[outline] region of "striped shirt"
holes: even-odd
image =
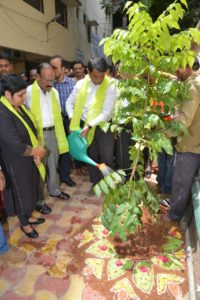
[[[71,93],[75,85],[75,81],[73,79],[66,76],[65,75],[63,82],[59,83],[58,82],[54,82],[54,88],[58,91],[60,99],[60,103],[61,107],[62,115],[65,116],[67,115],[65,107],[66,105],[66,101],[69,96]]]

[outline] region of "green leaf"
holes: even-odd
[[[169,16],[167,20],[167,24],[170,28],[174,28],[180,30],[180,27],[178,23]]]
[[[126,176],[126,174],[123,170],[119,170],[116,172],[122,176]]]
[[[109,230],[109,223],[106,218],[104,214],[101,215],[101,220],[104,227]]]
[[[191,28],[189,29],[192,37],[194,41],[198,44],[200,44],[200,31],[198,29],[194,28]]]
[[[98,198],[99,197],[101,196],[101,187],[100,189],[99,184],[96,184],[93,188],[93,190]]]
[[[117,182],[121,182],[122,181],[122,177],[116,172],[113,172],[109,175],[112,176]]]
[[[183,3],[184,4],[187,9],[188,7],[188,5],[186,0],[180,0],[182,4]]]
[[[170,92],[173,86],[174,81],[173,83],[173,81],[169,81],[165,83],[165,88],[164,86],[163,93],[165,94]]]
[[[125,229],[124,231],[124,227],[123,229],[121,228],[119,232],[120,238],[123,240],[121,241],[125,241],[127,239]]]
[[[132,1],[127,1],[125,4],[124,8],[127,9],[128,9],[128,8],[132,3]]]
[[[115,205],[112,203],[110,203],[107,210],[109,210],[113,213],[115,214],[117,209]]]
[[[121,204],[118,208],[117,206],[117,212],[116,210],[117,215],[121,215],[122,214],[126,211],[127,207],[128,204],[126,203]]]
[[[109,187],[112,189],[115,189],[116,185],[114,181],[110,175],[109,175],[104,178],[104,179]]]
[[[129,218],[127,223],[126,224],[128,227],[130,224],[134,224],[136,219],[135,216],[136,215],[131,215],[130,218]]]
[[[101,180],[98,184],[103,192],[106,194],[110,193],[109,192],[109,190],[108,186],[104,180]]]

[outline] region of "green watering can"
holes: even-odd
[[[86,140],[85,137],[84,137],[80,135],[81,131],[82,130],[76,130],[71,132],[67,139],[68,139],[69,148],[69,152],[72,158],[86,163],[96,167],[102,172],[103,176],[105,176],[109,174],[109,173],[113,170],[104,164],[105,163],[98,164],[87,155],[87,151],[88,145]]]

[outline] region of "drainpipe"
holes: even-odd
[[[192,300],[196,300],[195,286],[194,273],[193,266],[193,262],[192,251],[190,243],[189,232],[188,227],[185,233],[186,251],[186,257],[188,273],[188,277],[189,291],[189,299]]]
[[[188,271],[189,292],[190,296],[190,300],[196,300],[195,285],[194,275],[193,264],[192,250],[191,247],[189,234],[189,230],[188,227],[185,234],[186,248],[186,252],[187,256],[186,256]],[[198,238],[199,241],[200,239],[200,178],[199,176],[194,179],[192,187],[192,198],[194,213],[195,217],[195,221]]]

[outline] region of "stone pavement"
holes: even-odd
[[[53,209],[51,214],[44,216],[46,220],[44,224],[38,225],[36,228],[39,233],[39,238],[31,240],[20,230],[18,221],[16,217],[9,219],[5,226],[10,242],[26,252],[28,257],[24,263],[16,264],[0,263],[0,300],[115,300],[144,299],[182,299],[187,290],[187,278],[185,268],[185,258],[184,251],[175,253],[173,259],[170,255],[157,257],[151,262],[134,262],[133,273],[122,269],[127,260],[118,258],[112,246],[106,238],[108,233],[102,225],[98,217],[101,211],[102,198],[98,198],[88,193],[90,189],[90,184],[87,176],[72,175],[77,184],[76,187],[70,188],[62,184],[61,189],[71,194],[70,200],[65,201],[50,197],[46,197],[46,203]],[[154,273],[158,269],[160,274]],[[41,216],[35,212],[35,216]]]
[[[27,252],[27,259],[25,263],[18,264],[14,265],[5,263],[0,264],[0,300],[36,300],[53,300],[57,299],[70,300],[76,300],[81,299],[82,288],[84,284],[82,278],[78,275],[69,276],[66,272],[66,264],[71,260],[70,246],[69,242],[71,237],[83,227],[90,220],[100,214],[102,200],[88,195],[90,188],[90,184],[87,176],[73,176],[77,184],[75,188],[68,187],[64,184],[61,185],[61,189],[71,194],[70,200],[66,201],[59,200],[51,197],[46,197],[46,202],[53,210],[51,214],[43,216],[46,220],[44,224],[38,225],[35,227],[39,233],[39,238],[32,240],[25,236],[23,232],[20,230],[18,221],[16,217],[9,218],[8,223],[4,224],[5,229],[9,237],[9,242],[14,245]],[[36,211],[35,216],[41,216]]]

